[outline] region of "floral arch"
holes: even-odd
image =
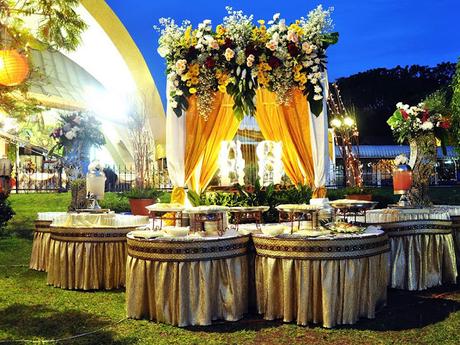
[[[170,175],[174,187],[173,200],[180,202],[185,199],[184,186],[199,192],[205,189],[218,169],[218,158],[221,141],[232,140],[245,114],[255,116],[265,140],[281,141],[283,145],[282,159],[285,172],[294,184],[308,185],[313,188],[315,197],[325,196],[326,172],[328,168],[328,140],[326,102],[327,89],[326,50],[328,46],[337,42],[339,34],[332,32],[331,9],[324,10],[319,5],[315,10],[289,25],[276,14],[267,24],[262,19],[253,25],[253,17],[227,7],[228,14],[220,25],[213,29],[209,20],[202,21],[195,30],[187,20],[178,26],[172,19],[161,19],[159,52],[167,61],[167,91],[168,99],[166,129],[166,150]]]

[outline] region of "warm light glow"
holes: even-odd
[[[350,117],[345,117],[344,120],[345,127],[346,126],[350,127],[354,126],[354,122],[355,124],[354,120]]]
[[[336,128],[340,128],[342,124],[341,120],[337,118],[333,118],[335,119],[332,119],[331,124],[332,127]]]
[[[29,74],[29,65],[26,57],[20,54],[15,50],[0,50],[0,84],[7,86],[15,86],[20,84],[26,79]]]
[[[267,186],[271,184],[280,184],[284,172],[283,167],[281,156],[282,156],[282,142],[266,141],[262,141],[257,145],[256,152],[258,159],[258,165],[259,169],[258,173],[259,177],[259,182],[261,186]]]

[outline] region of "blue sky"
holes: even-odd
[[[189,19],[194,25],[205,19],[211,19],[214,25],[219,24],[226,13],[225,6],[230,5],[235,9],[242,9],[245,13],[254,14],[255,19],[270,19],[273,13],[279,12],[289,22],[305,15],[320,3],[325,7],[334,6],[333,18],[336,30],[340,33],[339,43],[328,50],[329,60],[329,75],[331,80],[372,68],[414,64],[433,65],[443,61],[455,61],[460,55],[460,32],[459,28],[460,0],[339,0],[322,2],[305,0],[238,0],[216,1],[195,0],[183,1],[161,0],[106,0],[127,28],[143,54],[159,89],[162,99],[165,99],[165,68],[164,61],[157,53],[158,34],[154,31],[153,27],[161,17],[171,17],[178,21]]]

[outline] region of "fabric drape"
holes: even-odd
[[[278,142],[282,142],[283,148],[282,159],[285,171],[288,176],[294,184],[298,184],[307,185],[312,187],[314,184],[314,168],[311,143],[310,116],[310,110],[306,97],[297,89],[293,90],[292,101],[287,105],[278,105],[275,94],[265,89],[258,89],[256,93],[257,111],[255,116],[265,140],[270,140]]]
[[[310,113],[310,118],[311,122],[310,126],[311,132],[311,144],[314,168],[314,179],[313,198],[322,198],[326,197],[326,190],[325,186],[327,181],[327,175],[329,171],[330,160],[329,155],[329,142],[328,123],[327,108],[328,88],[328,81],[327,72],[324,72],[321,82],[323,89],[323,107],[320,114],[316,114]]]
[[[189,107],[186,113],[186,134],[185,157],[185,180],[189,187],[198,193],[205,189],[218,169],[218,157],[220,150],[222,141],[228,140],[232,140],[236,133],[240,122],[233,114],[233,101],[229,95],[218,92],[215,95],[214,106],[206,122],[198,113],[196,96],[190,97],[189,103]]]

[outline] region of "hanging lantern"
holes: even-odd
[[[27,58],[15,50],[0,50],[0,84],[7,86],[15,86],[21,84],[27,77],[29,73],[29,64]]]

